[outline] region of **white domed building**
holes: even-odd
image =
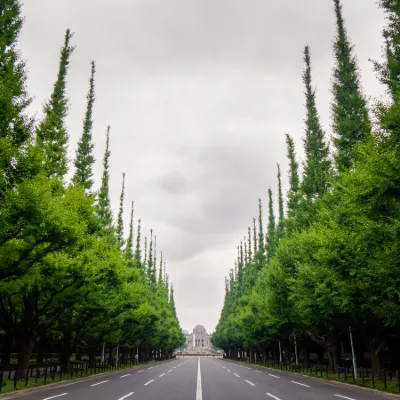
[[[200,325],[196,325],[194,329],[193,328],[193,333],[186,336],[187,349],[190,350],[192,349],[199,350],[211,349],[210,335],[208,335],[204,326]]]

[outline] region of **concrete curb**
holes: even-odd
[[[388,399],[400,400],[400,395],[395,394],[378,390],[372,388],[364,387],[352,384],[322,378],[314,377],[309,376],[294,372],[271,368],[260,365],[250,363],[242,361],[230,360],[229,361],[255,366],[271,371],[278,371],[287,375],[295,375],[322,383],[324,383],[333,386],[343,387],[362,390],[374,393],[376,395]]]
[[[150,362],[148,363],[137,366],[120,369],[116,371],[110,371],[89,376],[75,379],[71,380],[66,380],[62,382],[52,383],[31,388],[23,389],[18,390],[2,394],[0,394],[0,400],[5,400],[12,399],[27,395],[36,392],[46,391],[51,389],[67,387],[85,381],[90,381],[98,378],[104,376],[111,376],[120,373],[124,371],[134,370],[146,366],[156,362]],[[161,365],[164,362],[170,360],[165,360],[160,362]]]

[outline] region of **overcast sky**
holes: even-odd
[[[236,247],[257,213],[259,197],[266,204],[268,186],[276,192],[276,164],[281,163],[286,188],[287,166],[284,134],[290,132],[295,139],[300,157],[305,112],[301,76],[303,67],[302,52],[305,45],[310,45],[313,59],[313,75],[319,109],[328,137],[330,133],[330,81],[333,64],[332,43],[335,31],[332,0],[25,0],[23,11],[26,21],[20,39],[20,47],[29,71],[28,86],[34,100],[31,111],[40,118],[42,104],[51,92],[57,72],[59,53],[66,27],[75,32],[73,43],[76,47],[68,76],[70,153],[72,159],[81,132],[91,59],[97,63],[94,127],[96,184],[99,185],[106,127],[111,124],[111,189],[113,208],[117,213],[122,173],[127,173],[125,212],[127,229],[130,200],[136,201],[136,217],[141,217],[146,235],[152,227],[157,237],[157,250],[163,250],[169,274],[174,284],[178,315],[183,329],[192,330],[196,324],[203,324],[209,332],[215,329],[223,302],[224,280],[236,257]],[[376,79],[369,58],[380,59],[384,19],[374,0],[343,0],[346,23],[359,60],[365,92],[371,100],[384,92]]]

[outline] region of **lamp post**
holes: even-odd
[[[282,358],[281,343],[279,339],[279,360],[281,364],[282,362]]]
[[[350,341],[351,342],[352,356],[353,363],[354,375],[355,379],[357,379],[357,375],[356,358],[354,349],[352,333],[351,327],[349,327]]]
[[[297,366],[299,365],[298,361],[298,357],[297,344],[296,335],[294,335],[295,352],[296,367]]]

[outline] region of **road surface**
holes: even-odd
[[[80,381],[64,387],[42,390],[17,398],[25,400],[49,400],[53,399],[70,400],[151,400],[244,400],[260,399],[285,400],[375,400],[384,398],[372,392],[356,388],[333,385],[293,374],[283,373],[254,366],[250,366],[226,360],[213,358],[196,358],[180,358],[169,362],[156,363],[139,369],[133,369]]]

